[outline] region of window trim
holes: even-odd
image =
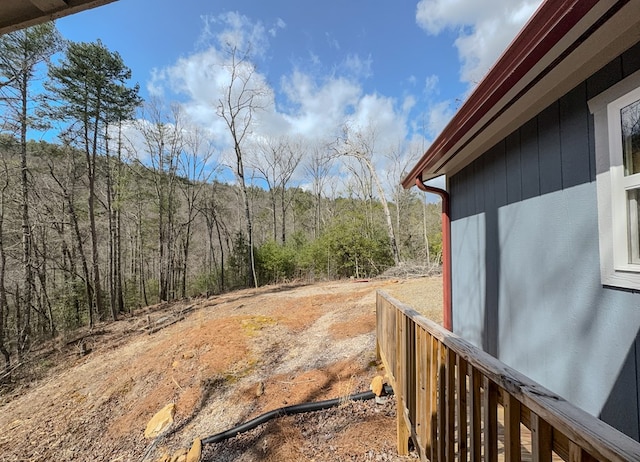
[[[620,109],[640,98],[640,71],[637,71],[588,101],[589,108],[594,118],[597,202],[600,256],[601,281],[603,285],[640,290],[640,264],[629,263],[629,248],[627,212],[627,190],[631,187],[640,187],[640,174],[624,177],[620,120]]]

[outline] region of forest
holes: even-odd
[[[228,143],[224,149],[174,101],[144,100],[120,54],[99,43],[76,43],[63,40],[53,23],[48,23],[0,36],[0,349],[6,373],[40,343],[83,326],[93,327],[102,320],[114,320],[154,303],[288,281],[374,277],[393,267],[409,264],[438,265],[440,257],[440,207],[415,191],[402,190],[399,180],[422,151],[407,145],[384,154],[386,167],[380,171],[375,126],[356,125],[347,121],[320,141],[311,142],[293,134],[258,137],[252,129],[266,96],[254,78],[255,70],[246,51],[229,45],[226,62],[228,79],[218,90],[216,113],[228,131]]]

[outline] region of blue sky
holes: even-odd
[[[316,2],[285,0],[264,1],[230,0],[120,0],[108,5],[58,20],[57,25],[63,36],[74,41],[93,41],[100,38],[110,50],[119,52],[133,73],[133,81],[140,83],[145,100],[153,95],[182,104],[193,123],[205,126],[224,139],[224,126],[215,120],[216,67],[223,59],[221,37],[239,37],[245,44],[250,41],[255,52],[253,59],[260,78],[273,95],[274,106],[260,118],[261,136],[297,135],[311,139],[334,137],[345,120],[360,126],[373,124],[380,139],[378,161],[381,169],[387,168],[383,153],[402,141],[412,158],[421,153],[440,131],[471,90],[538,6],[541,0],[400,0],[396,1],[362,0]]]

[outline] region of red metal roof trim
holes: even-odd
[[[413,185],[416,177],[421,176],[423,171],[433,166],[446,155],[449,150],[492,108],[592,9],[599,0],[566,0],[561,2],[550,0],[544,2],[492,68],[476,88],[471,95],[403,181],[402,185],[407,189]]]

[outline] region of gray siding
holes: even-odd
[[[450,179],[452,214],[452,251],[454,331],[591,413],[603,419],[636,439],[640,439],[640,294],[601,286],[600,278],[593,125],[586,101],[640,68],[640,45],[636,45],[558,100]]]

